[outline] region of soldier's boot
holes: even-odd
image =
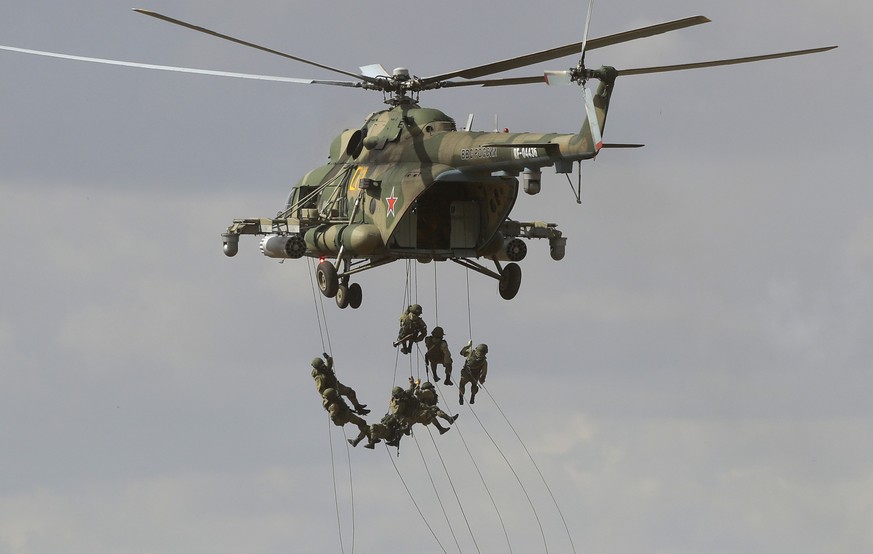
[[[434,364],[431,369],[432,374],[434,381],[438,383],[440,380],[440,376],[438,375],[436,366]]]
[[[369,449],[373,449],[375,448],[375,444],[379,441],[371,439],[364,447]]]
[[[444,417],[445,420],[451,424],[452,424],[458,419],[459,415],[460,414],[456,414],[453,416],[448,416]]]
[[[364,424],[359,426],[359,433],[357,437],[353,440],[350,439],[349,442],[354,448],[359,443],[366,437],[369,442],[373,440],[371,432],[369,426],[368,427],[365,422]]]
[[[356,412],[361,415],[366,415],[370,413],[370,410],[368,409],[366,404],[359,404],[359,403],[355,405]]]
[[[474,391],[471,395],[470,401],[469,402],[470,404],[474,404],[475,402],[475,397],[476,393]]]
[[[459,396],[459,404],[462,405],[464,404],[464,398],[463,393],[460,393]]]
[[[449,428],[441,426],[438,421],[434,420],[433,425],[438,429],[440,434],[444,434],[449,431]]]

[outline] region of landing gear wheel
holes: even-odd
[[[336,292],[335,299],[337,305],[340,309],[344,309],[349,306],[350,302],[350,290],[348,286],[344,285],[339,285]]]
[[[362,302],[362,291],[361,286],[357,283],[352,283],[348,288],[348,305],[353,309],[358,309]]]
[[[334,297],[337,293],[339,284],[336,269],[331,262],[325,260],[319,263],[316,270],[316,279],[319,289],[324,296],[330,298]]]
[[[520,266],[515,263],[509,263],[503,270],[500,276],[499,283],[499,292],[501,297],[507,300],[513,299],[516,295],[520,287],[522,278],[522,274]]]

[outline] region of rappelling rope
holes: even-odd
[[[415,260],[407,260],[406,265],[406,269],[405,286],[403,296],[403,301],[400,313],[404,313],[410,305],[418,303],[418,289],[417,264],[413,266]],[[409,363],[409,375],[416,378],[420,379],[421,370],[420,357],[410,356]],[[393,382],[397,384],[397,375],[396,371],[399,357],[399,352],[395,359],[395,369]],[[412,347],[420,352],[419,343],[413,343]]]
[[[512,553],[512,547],[506,526],[498,506],[482,473],[479,468],[461,431],[459,426],[456,421],[453,426],[459,437],[476,471],[491,502],[499,521],[506,539],[509,552]]]
[[[472,314],[470,297],[470,293],[469,268],[467,268],[465,273],[466,277],[466,288],[467,300],[468,322],[469,337],[472,341]]]
[[[437,270],[438,264],[435,260],[433,263],[434,272],[434,276],[433,280],[434,284],[434,310],[435,326],[439,326],[439,315],[438,311],[439,307],[438,294],[438,287]]]
[[[344,549],[339,504],[336,476],[336,469],[334,459],[333,445],[332,441],[331,430],[330,428],[332,423],[329,417],[327,418],[328,428],[328,435],[330,447],[332,473],[335,502],[336,513],[338,529],[338,535],[342,554],[344,553]]]
[[[350,491],[351,513],[352,530],[351,549],[351,554],[354,554],[355,548],[355,532],[356,528],[355,507],[354,494],[351,459],[350,454],[350,449],[351,445],[345,431],[345,426],[343,426],[342,430],[344,438],[344,443],[346,447],[349,472],[349,487]]]
[[[323,299],[316,293],[314,277],[315,268],[313,260],[309,258],[311,290],[319,328],[322,350],[332,355],[332,348]],[[336,481],[336,471],[331,433],[331,420],[328,416],[328,429],[336,511],[341,552],[344,552],[338,493]],[[351,553],[354,554],[355,534],[355,517],[354,494],[352,475],[352,470],[349,444],[343,427],[342,432],[345,439],[348,462],[352,528]]]
[[[575,553],[576,551],[568,525],[559,505],[553,493],[541,471],[525,444],[518,433],[505,414],[489,391],[483,385],[479,385],[488,395],[522,446],[540,477],[550,496],[558,512],[568,536],[572,551]]]
[[[428,529],[444,554],[447,554],[447,552],[439,540],[435,532],[431,527],[417,503],[393,458],[387,445],[386,446],[386,450],[394,468],[412,502],[422,519]]]
[[[434,492],[453,539],[460,553],[461,548],[444,505],[440,496],[429,467],[418,440],[414,433],[413,433],[412,437],[418,449],[422,462]],[[429,427],[427,432],[430,432]]]
[[[470,458],[491,501],[500,522],[508,547],[510,554],[512,553],[512,548],[510,539],[506,527],[499,509],[489,488],[467,444],[456,423],[454,425]],[[469,336],[471,343],[473,334],[472,327],[472,312],[470,292],[469,268],[467,268],[465,272],[467,302],[468,328]],[[487,431],[481,421],[476,417],[477,420],[487,435]],[[542,525],[540,524],[541,533],[542,531]],[[539,519],[537,516],[537,520],[539,524]],[[527,495],[526,490],[524,495]],[[516,477],[518,479],[517,474]],[[523,485],[522,488],[524,490]],[[528,500],[530,502],[529,497]]]
[[[481,550],[479,548],[465,511],[461,502],[455,486],[451,478],[444,460],[434,438],[433,433],[429,431],[429,435],[433,444],[450,485],[460,511],[472,540],[477,551],[481,554]]]
[[[519,476],[505,455],[480,419],[471,405],[468,405],[470,411],[474,416],[496,449],[504,460],[516,479],[531,508],[539,527],[543,541],[545,552],[548,553],[548,546],[546,540],[545,533],[539,516],[530,497]]]
[[[326,350],[325,346],[323,326],[322,319],[322,315],[319,309],[319,304],[313,275],[315,270],[313,266],[313,259],[309,257],[308,261],[310,269],[309,275],[313,297],[314,306],[317,318],[319,332],[321,337],[322,351]]]

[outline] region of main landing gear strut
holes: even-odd
[[[503,267],[498,260],[494,260],[497,270],[493,271],[474,261],[466,258],[451,258],[452,261],[484,275],[492,277],[498,280],[498,290],[501,297],[506,300],[511,300],[517,295],[522,281],[522,272],[520,266],[516,263],[512,262]]]
[[[357,283],[353,283],[349,284],[349,275],[345,274],[340,278],[336,268],[329,260],[323,260],[318,265],[316,269],[316,281],[321,292],[325,296],[329,298],[335,298],[336,303],[339,308],[344,309],[348,307],[355,309],[359,308],[362,302],[362,291],[361,286]],[[344,263],[348,266],[348,260]]]

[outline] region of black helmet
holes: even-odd
[[[442,327],[438,326],[433,328],[432,335],[437,338],[442,338],[444,335],[444,331]]]

